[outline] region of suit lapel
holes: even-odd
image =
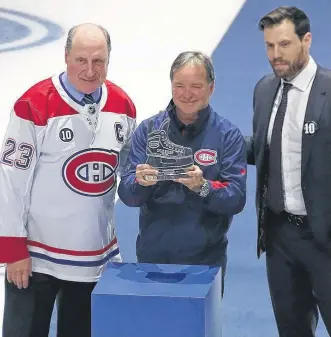
[[[261,94],[261,104],[256,111],[259,115],[258,132],[258,139],[255,140],[256,146],[260,148],[257,165],[260,171],[257,188],[259,191],[258,220],[259,226],[258,253],[257,251],[258,257],[265,249],[265,232],[267,205],[266,201],[268,161],[267,151],[265,151],[267,144],[267,138],[270,119],[272,112],[275,98],[277,94],[280,81],[278,77],[273,77],[265,87]]]
[[[261,128],[260,132],[261,138],[261,142],[259,146],[263,151],[262,155],[260,157],[263,162],[264,158],[264,154],[265,152],[264,150],[266,146],[270,119],[274,103],[275,98],[277,93],[280,82],[280,78],[274,77],[266,88],[265,102],[261,105],[263,111],[260,112],[262,117],[261,118]]]
[[[305,117],[304,124],[308,122],[314,122],[318,124],[325,102],[326,96],[326,90],[320,70],[318,69],[312,86],[307,105]],[[304,133],[304,130],[302,130],[302,162],[301,166],[302,176],[303,176],[305,171],[311,149],[314,139],[314,135],[308,135]]]

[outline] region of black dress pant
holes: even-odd
[[[57,306],[57,337],[91,337],[91,293],[96,283],[72,282],[58,279],[49,275],[34,272],[27,289],[19,289],[12,283],[8,283],[7,278],[5,281],[5,300],[3,324],[3,337],[48,337],[53,308],[56,298]]]
[[[268,221],[268,226],[266,248],[267,275],[273,308],[280,337],[314,337],[318,319],[318,309],[319,309],[328,332],[331,337],[331,252],[318,246],[307,223],[297,223],[288,219],[288,215],[283,213],[282,215],[271,215]]]

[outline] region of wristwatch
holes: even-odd
[[[209,183],[207,180],[204,180],[204,182],[200,189],[199,193],[198,191],[199,196],[203,197],[203,198],[207,196],[209,193],[210,192]]]

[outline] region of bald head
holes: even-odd
[[[111,47],[109,34],[103,27],[92,24],[81,24],[70,29],[67,40],[65,50],[65,59],[67,66],[67,76],[70,83],[79,91],[86,94],[89,94],[97,90],[104,82],[107,75],[110,49]]]
[[[107,30],[101,26],[90,23],[85,23],[73,27],[69,30],[67,38],[65,47],[66,53],[70,52],[75,42],[87,44],[92,43],[102,43],[102,42],[106,43],[108,52],[108,58],[111,50],[111,45],[110,36]]]

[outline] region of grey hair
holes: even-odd
[[[203,64],[205,67],[207,75],[207,83],[211,83],[215,81],[215,74],[213,65],[210,57],[200,52],[192,51],[187,51],[179,54],[173,63],[171,67],[170,74],[170,78],[172,82],[174,75],[175,71],[176,72],[183,68],[185,66],[194,65],[198,65]]]
[[[69,30],[66,41],[65,48],[66,52],[70,52],[71,48],[72,50],[73,39],[75,35],[77,28],[78,28],[82,25],[76,25]],[[107,43],[108,54],[108,58],[109,58],[111,50],[111,41],[110,36],[108,32],[105,28],[100,25],[96,25],[96,27],[100,28],[104,35]]]

